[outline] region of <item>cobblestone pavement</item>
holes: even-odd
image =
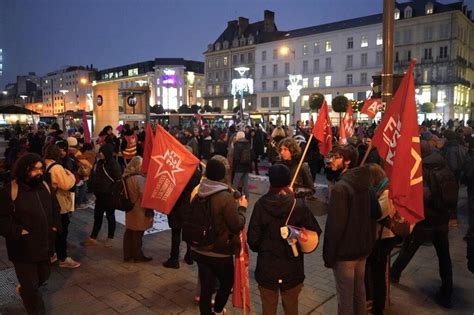
[[[198,314],[198,307],[193,304],[197,280],[197,264],[190,266],[181,261],[181,266],[179,270],[165,268],[160,264],[168,258],[171,235],[170,230],[144,236],[145,254],[153,256],[153,262],[137,264],[122,262],[122,240],[124,227],[118,223],[112,249],[101,245],[94,247],[84,247],[79,244],[86,239],[92,227],[93,211],[89,209],[79,210],[72,217],[69,236],[69,252],[72,257],[80,261],[83,265],[75,270],[61,269],[56,265],[52,267],[52,274],[46,286],[42,289],[48,312],[54,314]],[[403,274],[399,285],[391,285],[391,305],[386,314],[474,314],[474,276],[466,269],[466,245],[462,238],[466,230],[465,219],[466,198],[464,189],[460,202],[460,225],[451,229],[450,240],[454,277],[454,308],[448,311],[437,306],[433,300],[433,296],[440,284],[436,254],[433,246],[422,246]],[[322,259],[322,244],[315,252],[305,257],[306,280],[300,298],[300,314],[336,314],[335,284],[331,270],[324,267]],[[4,239],[0,239],[0,314],[24,314],[21,302],[14,292],[15,281],[11,263],[7,259]],[[261,314],[261,306],[257,285],[253,277],[257,255],[251,253],[250,261],[252,314]],[[259,195],[251,194],[247,217],[250,218],[252,208]],[[262,193],[265,182],[251,181],[255,185],[254,190]],[[240,314],[241,310],[232,308],[230,300],[226,307],[229,314]],[[106,226],[105,220],[99,239],[106,237]],[[319,224],[324,228],[326,217],[318,217]],[[180,254],[184,255],[184,243]]]

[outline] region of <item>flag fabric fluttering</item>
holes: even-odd
[[[146,181],[141,206],[144,208],[154,209],[165,214],[170,213],[178,198],[191,178],[200,162],[194,155],[190,152],[175,138],[159,125],[157,124],[154,140],[149,163]]]
[[[150,160],[151,153],[153,148],[153,131],[149,122],[146,125],[145,139],[143,144],[144,148],[143,155],[143,161],[142,165],[141,170],[142,173],[147,174]]]
[[[339,132],[339,144],[347,144],[347,139],[353,136],[354,132],[354,123],[353,110],[351,101],[349,101],[347,105],[346,114],[345,112],[344,118],[340,121]]]
[[[88,124],[86,113],[84,112],[82,116],[82,126],[84,133],[84,143],[91,143],[91,136]]]
[[[318,115],[316,123],[312,131],[312,135],[319,141],[319,146],[320,152],[323,156],[327,156],[332,149],[332,130],[331,121],[329,115],[328,107],[326,101],[324,100]]]
[[[374,119],[377,113],[381,110],[382,106],[382,100],[379,98],[374,98],[370,97],[364,101],[364,105],[361,111],[362,114],[364,114],[368,115],[370,119]]]
[[[413,72],[415,61],[413,60],[410,65],[382,120],[375,133],[373,139],[373,144],[377,149],[384,162],[384,168],[390,181],[389,192],[389,196],[393,201],[395,208],[410,224],[414,224],[424,219],[423,194],[422,162],[418,129]]]
[[[233,306],[239,308],[243,309],[244,313],[249,312],[251,303],[250,302],[249,275],[249,257],[248,248],[245,229],[240,232],[240,238],[242,246],[241,249],[240,254],[235,256],[234,261],[234,283],[232,297],[232,302]]]

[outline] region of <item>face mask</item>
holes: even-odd
[[[40,184],[42,183],[43,179],[43,175],[37,175],[37,176],[30,178],[29,177],[26,183],[31,187],[36,187]]]

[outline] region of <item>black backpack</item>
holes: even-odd
[[[249,147],[244,146],[241,152],[240,157],[240,161],[239,159],[240,164],[251,164],[252,160],[252,149]]]
[[[61,165],[61,164],[57,162],[54,162],[50,164],[46,169],[43,176],[44,181],[50,185],[51,187],[52,183],[50,170],[56,165]]]
[[[112,205],[115,209],[123,211],[128,212],[132,210],[134,206],[134,204],[131,200],[128,192],[127,181],[128,178],[135,175],[142,175],[138,173],[129,174],[125,176],[119,180],[115,181],[113,179],[107,172],[103,165],[103,170],[105,174],[112,182],[112,192],[111,190],[112,198]]]
[[[217,241],[217,232],[214,227],[211,209],[210,197],[203,198],[196,196],[191,202],[189,211],[185,214],[184,218],[182,236],[183,236],[183,240],[192,246],[200,247],[204,247],[212,245]]]
[[[438,166],[431,168],[425,168],[423,176],[426,177],[427,183],[433,200],[434,210],[438,211],[453,210],[457,208],[459,186],[458,182],[454,174],[446,164],[442,166]]]

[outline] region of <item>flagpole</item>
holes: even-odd
[[[308,150],[313,137],[312,133],[305,147],[304,151],[302,155],[295,173],[293,176],[290,186],[292,188],[293,186],[300,169],[303,162],[305,158],[306,154]]]
[[[360,164],[360,166],[363,166],[365,164],[366,160],[367,159],[369,154],[372,149],[372,143],[370,143],[368,147]]]

